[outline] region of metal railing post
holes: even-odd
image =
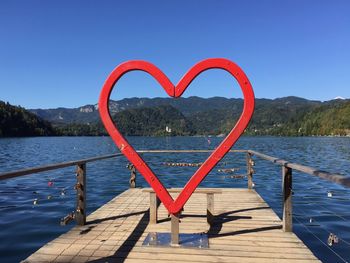
[[[82,163],[77,165],[77,183],[75,188],[77,191],[77,197],[75,217],[77,224],[82,226],[86,224],[86,163]]]
[[[283,201],[283,231],[286,232],[292,232],[293,225],[292,224],[292,169],[288,167],[282,166],[282,181]]]

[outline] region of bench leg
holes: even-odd
[[[179,244],[179,225],[180,213],[176,213],[178,214],[171,214],[171,245],[174,246],[178,246]]]
[[[151,192],[150,195],[150,224],[157,224],[157,216],[158,202],[158,198],[154,192]]]
[[[207,193],[207,220],[208,224],[212,225],[214,221],[214,194],[212,193]]]

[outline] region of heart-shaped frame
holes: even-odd
[[[135,60],[125,62],[116,67],[111,73],[104,84],[99,99],[99,110],[102,121],[107,131],[112,138],[119,149],[136,168],[154,190],[158,197],[167,209],[169,213],[174,214],[180,212],[183,207],[198,186],[204,179],[207,175],[232,147],[244,131],[253,115],[255,102],[253,89],[247,77],[241,68],[230,60],[219,58],[211,58],[200,62],[193,66],[183,77],[175,87],[164,73],[151,63],[145,61]],[[215,68],[226,70],[238,81],[244,96],[244,104],[242,113],[236,124],[228,135],[197,170],[189,180],[175,200],[171,196],[167,190],[147,164],[129,143],[119,131],[112,119],[109,110],[109,99],[114,86],[119,79],[127,72],[136,70],[140,70],[148,73],[156,79],[170,97],[176,98],[181,96],[193,80],[201,73],[206,70]]]

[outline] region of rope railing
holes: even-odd
[[[271,162],[312,175],[322,178],[347,187],[350,187],[350,177],[334,173],[332,173],[307,166],[294,163],[278,158],[274,157],[252,150],[230,150],[229,153],[242,152],[246,152]],[[30,168],[15,171],[0,173],[0,181],[3,180],[22,176],[41,172],[73,166],[80,164],[92,162],[116,157],[123,155],[120,153],[115,153],[117,154],[112,154],[77,160],[65,162]],[[141,154],[150,153],[206,153],[214,151],[212,150],[138,150],[137,152]]]
[[[113,154],[105,155],[83,159],[71,161],[60,163],[52,164],[24,169],[8,172],[0,173],[0,181],[3,180],[22,176],[37,173],[63,168],[96,161],[118,157],[124,155],[121,153],[117,153]],[[211,152],[214,150],[140,150],[136,152],[141,154],[148,153],[204,153]],[[230,150],[230,152],[247,152],[247,150]]]

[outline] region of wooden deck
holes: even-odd
[[[222,189],[222,194],[215,195],[215,211],[217,216],[214,225],[210,227],[207,223],[206,218],[207,200],[205,194],[194,194],[185,206],[180,225],[180,233],[196,233],[207,232],[209,237],[209,249],[166,247],[158,247],[142,246],[142,243],[149,232],[170,232],[170,221],[163,206],[159,208],[159,224],[149,224],[149,194],[139,189],[129,189],[89,215],[85,226],[77,226],[67,233],[50,242],[26,259],[24,262],[167,262],[276,262],[320,262],[295,234],[281,231],[282,222],[258,194],[254,190],[242,189]]]

